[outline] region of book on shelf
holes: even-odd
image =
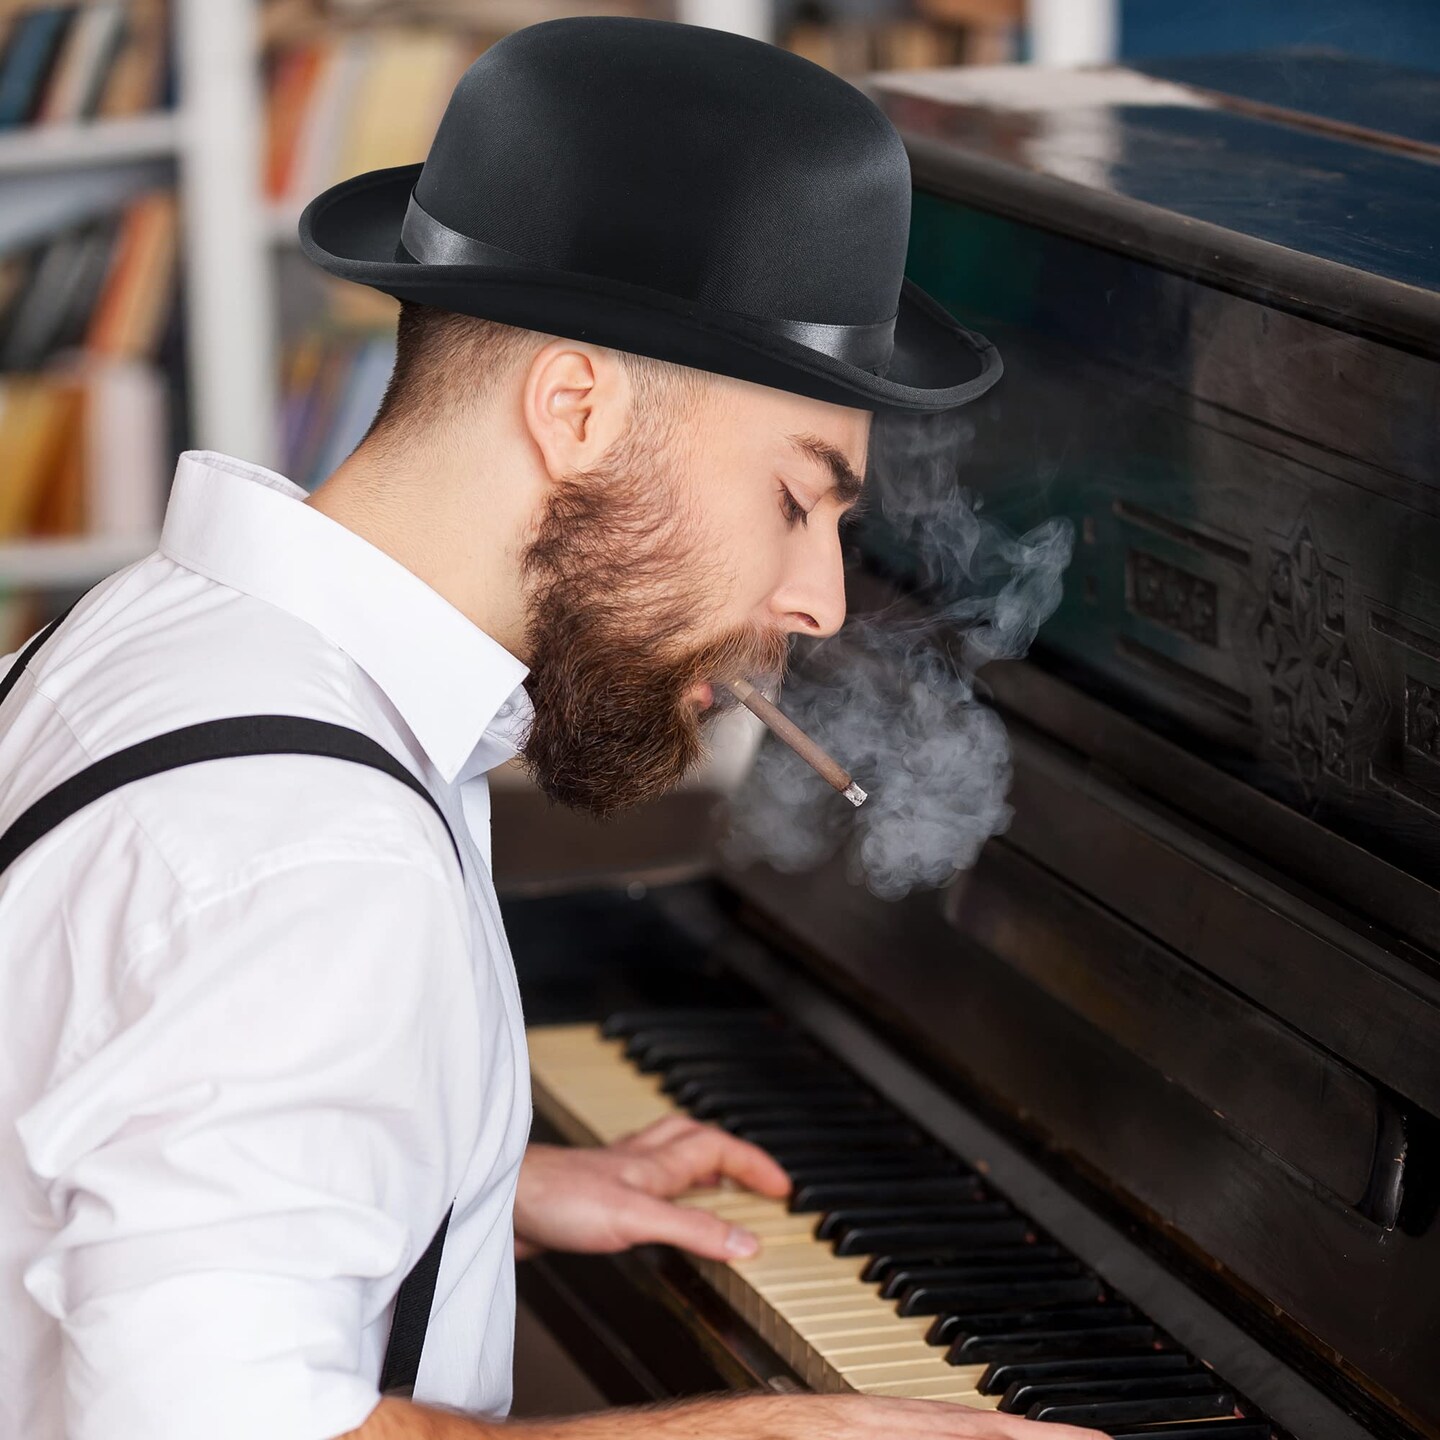
[[[10,5],[0,16],[0,131],[21,127],[131,116],[162,108],[173,101],[172,57],[165,0],[88,0],[84,3]]]
[[[128,358],[77,356],[47,372],[0,376],[0,451],[5,476],[0,488],[0,544],[27,539],[88,539],[144,543],[158,532],[170,429],[168,385],[163,371],[152,362]]]
[[[799,21],[791,25],[782,38],[783,46],[837,73],[852,77],[877,71],[931,68],[959,63],[966,59],[966,32],[923,16],[915,18],[813,22]]]
[[[265,168],[266,193],[271,200],[296,208],[337,180],[359,172],[423,160],[452,90],[466,68],[484,48],[484,42],[468,32],[425,27],[384,26],[317,37],[280,51],[273,58],[267,86]]]
[[[155,544],[163,514],[163,480],[173,466],[169,385],[163,370],[147,360],[76,355],[65,367],[37,374],[0,376],[0,552],[17,543],[32,547],[47,541],[95,542],[106,566],[143,554]],[[52,592],[79,591],[99,575],[84,575],[88,563],[75,569],[75,580],[36,586],[17,582],[0,557],[0,655],[15,649],[55,612]]]
[[[0,372],[40,369],[52,356],[74,349],[115,357],[153,357],[174,303],[178,241],[178,208],[174,194],[168,188],[147,192],[130,201],[119,214],[102,215],[48,236],[38,244],[0,257],[0,297],[10,296],[0,309]]]
[[[41,539],[145,544],[157,533],[172,443],[171,380],[163,363],[175,318],[178,216],[174,193],[164,188],[140,194],[122,209],[63,229],[36,245],[0,256],[0,546]],[[0,565],[0,590],[8,579]]]

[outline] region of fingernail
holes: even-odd
[[[753,1255],[759,1249],[759,1242],[754,1234],[738,1226],[732,1226],[728,1235],[725,1247],[727,1253],[733,1256],[742,1257]]]

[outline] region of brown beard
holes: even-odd
[[[536,714],[522,757],[533,778],[548,798],[597,817],[607,816],[671,790],[705,755],[703,724],[715,711],[700,715],[684,695],[695,684],[744,677],[765,681],[783,673],[787,652],[786,635],[747,625],[705,643],[687,641],[709,595],[723,594],[723,585],[687,534],[662,467],[665,452],[627,437],[598,467],[558,481],[522,563],[531,592],[526,636],[531,670],[525,685]]]

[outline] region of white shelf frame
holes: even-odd
[[[158,535],[146,538],[96,538],[30,539],[0,544],[0,595],[13,590],[63,590],[82,587],[150,553],[159,541]]]
[[[30,126],[0,134],[0,178],[175,156],[182,146],[182,124],[180,115],[169,111],[131,117],[84,122],[56,123]]]
[[[260,71],[258,12],[254,0],[174,0],[178,86],[183,125],[179,183],[184,229],[182,260],[187,306],[193,436],[196,448],[212,449],[274,468],[278,461],[278,412],[277,289],[261,162],[265,120]]]

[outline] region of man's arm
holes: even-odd
[[[383,1400],[364,1426],[339,1440],[631,1440],[642,1431],[647,1440],[1097,1440],[1109,1440],[1099,1432],[1032,1422],[1013,1416],[935,1401],[883,1399],[858,1395],[830,1396],[812,1395],[780,1396],[740,1396],[615,1411],[554,1421],[504,1423],[475,1421],[393,1399]]]
[[[67,1432],[73,1440],[275,1437],[279,1440],[316,1440],[358,1425],[379,1400],[373,1376],[357,1372],[361,1341],[454,1196],[485,1098],[474,1035],[476,1002],[467,924],[452,873],[397,858],[314,858],[313,846],[290,865],[270,854],[235,886],[219,885],[144,949],[125,955],[127,976],[109,1032],[19,1120],[20,1138],[59,1227],[25,1274],[30,1293],[61,1327]]]

